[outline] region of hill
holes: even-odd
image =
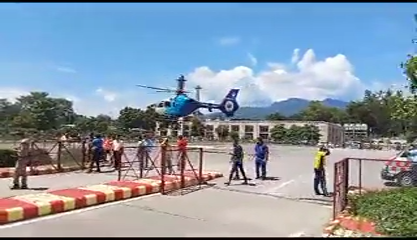
[[[239,119],[264,119],[267,115],[278,112],[285,116],[290,116],[294,114],[298,113],[303,110],[309,105],[310,101],[305,99],[297,98],[289,98],[289,99],[273,103],[269,106],[265,107],[241,107],[235,114],[234,118]],[[348,104],[348,102],[343,101],[335,99],[327,98],[320,102],[324,105],[330,107],[345,108]],[[205,118],[217,118],[223,115],[220,113],[207,114]]]

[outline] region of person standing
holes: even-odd
[[[151,138],[150,133],[146,133],[143,139],[141,138],[139,139],[138,146],[138,159],[143,163],[141,163],[144,169],[153,169],[154,166],[150,166],[150,165],[154,165],[150,162],[154,162],[151,158],[150,154],[154,148],[153,143]]]
[[[266,176],[267,172],[266,168],[268,160],[269,160],[269,150],[268,146],[264,143],[262,138],[258,136],[257,141],[257,142],[255,146],[255,171],[256,179],[259,179],[266,180]]]
[[[324,146],[321,146],[316,154],[314,161],[314,191],[316,195],[320,195],[329,196],[329,194],[327,190],[326,181],[326,172],[325,174],[326,158],[329,154],[330,156],[330,151]],[[322,190],[322,193],[320,192],[319,187],[319,185]]]
[[[165,149],[165,159],[161,159],[161,161],[164,161],[164,164],[167,171],[164,171],[168,174],[174,174],[173,164],[172,159],[172,148],[169,142],[168,138],[163,138],[161,142],[161,147],[164,147]]]
[[[248,184],[248,180],[245,173],[243,166],[243,162],[244,154],[242,146],[239,143],[237,139],[235,139],[233,145],[233,152],[230,154],[232,155],[231,160],[232,166],[230,171],[229,176],[228,182],[224,183],[229,186],[232,180],[234,174],[238,175],[239,170],[240,171],[244,180],[243,184]]]
[[[26,138],[25,138],[20,141],[20,145],[17,149],[18,158],[16,162],[15,169],[13,177],[13,184],[12,189],[28,189],[27,180],[27,167],[30,163],[31,159],[31,151],[30,140]],[[19,184],[19,179],[20,181],[21,184]]]
[[[111,160],[112,154],[113,145],[113,141],[112,136],[106,136],[108,137],[104,137],[103,143],[104,153],[103,160],[106,162],[110,160]],[[111,157],[110,158],[110,159],[107,158]]]
[[[179,134],[177,141],[177,147],[178,153],[177,157],[178,161],[177,164],[179,172],[182,168],[186,169],[186,165],[187,153],[188,142],[186,138],[184,136],[180,135]]]
[[[103,155],[103,140],[99,134],[97,134],[94,138],[91,143],[92,153],[92,161],[91,161],[88,173],[91,173],[94,166],[95,163],[96,165],[97,172],[101,172],[100,167],[100,160],[102,159]]]
[[[124,143],[121,139],[121,137],[120,135],[116,135],[115,139],[113,141],[113,163],[115,170],[119,170],[121,167],[122,160],[122,156],[124,152]]]

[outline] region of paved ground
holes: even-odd
[[[269,181],[252,181],[252,186],[244,186],[236,182],[230,186],[223,186],[224,178],[216,180],[217,186],[181,196],[155,196],[125,201],[53,216],[0,227],[0,236],[6,237],[13,236],[27,237],[32,236],[40,237],[85,236],[238,236],[321,236],[321,228],[331,217],[331,199],[312,195],[312,164],[315,148],[271,146],[271,156],[268,168],[268,175],[278,179]],[[67,173],[67,174],[32,177],[30,183],[32,187],[48,187],[52,189],[93,184],[115,179],[115,173],[89,175],[82,173]],[[394,152],[385,151],[347,150],[335,149],[329,157],[328,178],[329,189],[332,190],[333,170],[333,163],[347,156],[366,158],[387,158],[393,156]],[[204,153],[204,169],[219,171],[227,175],[229,156],[225,154]],[[364,185],[383,186],[378,176],[383,163],[367,163],[363,163]],[[7,190],[7,184],[11,180],[0,180],[0,193],[5,197],[16,193]],[[247,160],[245,167],[250,178],[254,176],[252,160]],[[351,166],[351,179],[358,177],[358,164],[354,162]],[[229,146],[215,145],[216,150],[226,151]],[[197,155],[190,154],[196,167]],[[245,151],[252,152],[252,146],[245,145]]]

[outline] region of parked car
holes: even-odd
[[[402,186],[415,186],[417,182],[417,172],[413,171],[413,168],[416,168],[417,162],[411,161],[408,151],[402,151],[397,155],[386,162],[385,165],[381,171],[381,179],[388,181],[395,182]]]

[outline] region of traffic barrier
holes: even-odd
[[[23,195],[0,199],[0,224],[5,224],[63,212],[79,209],[105,203],[117,201],[157,193],[161,191],[161,184],[164,183],[166,188],[172,190],[179,189],[181,184],[176,176],[164,175],[164,181],[161,181],[159,176],[135,180],[136,181],[114,181],[103,184],[74,188],[50,191],[44,193]],[[184,178],[186,182],[185,186],[190,186],[198,184],[199,180],[195,178],[194,173],[188,174],[186,172]],[[204,172],[202,175],[204,181],[207,181],[224,176],[219,172]]]

